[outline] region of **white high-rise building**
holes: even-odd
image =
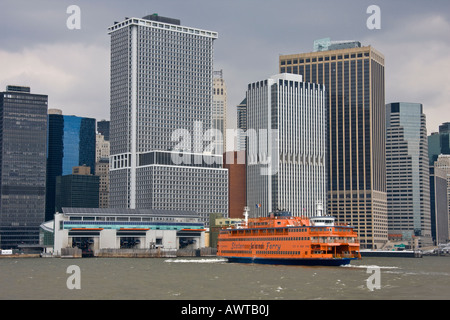
[[[209,143],[203,139],[203,132],[211,128],[211,116],[213,73],[213,42],[219,35],[215,32],[180,25],[180,20],[162,17],[155,14],[141,18],[128,18],[121,22],[117,22],[108,29],[111,39],[111,86],[110,161],[110,208],[140,208],[196,211],[207,223],[209,212],[228,214],[228,171],[222,168],[222,155],[204,155],[203,152]],[[181,137],[175,133],[181,131],[185,132],[183,148],[183,162],[177,152]]]
[[[248,139],[247,156],[247,203],[253,216],[266,216],[277,209],[290,211],[294,216],[315,216],[318,202],[325,208],[326,194],[326,119],[325,90],[324,86],[312,83],[303,83],[301,75],[285,74],[279,74],[262,81],[255,82],[248,85],[247,96],[247,129],[246,134]]]

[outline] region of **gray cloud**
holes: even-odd
[[[400,0],[396,1],[336,0],[309,1],[289,0],[170,0],[164,1],[50,0],[30,1],[3,1],[0,5],[0,71],[0,86],[4,87],[11,82],[30,85],[34,92],[49,94],[50,106],[62,108],[64,113],[109,119],[109,37],[106,29],[116,21],[133,16],[141,17],[153,13],[181,19],[182,24],[220,32],[215,45],[215,68],[223,70],[228,89],[229,122],[234,123],[234,107],[244,98],[247,84],[254,81],[264,79],[278,72],[278,55],[311,51],[314,39],[330,37],[334,40],[359,40],[365,45],[372,45],[386,56],[386,82],[387,102],[396,99],[423,103],[427,113],[429,130],[436,130],[439,123],[450,120],[448,88],[449,78],[442,66],[449,66],[449,27],[450,4],[449,0],[417,1]],[[66,8],[73,3],[79,5],[82,11],[82,30],[68,30],[66,26]],[[367,7],[375,3],[381,7],[381,30],[366,29]]]

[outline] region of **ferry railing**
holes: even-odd
[[[329,239],[321,237],[312,237],[311,242],[312,244],[325,243],[336,244],[336,243],[344,245],[353,244],[359,244],[359,240],[350,238],[348,239],[338,239],[340,238],[333,239]]]

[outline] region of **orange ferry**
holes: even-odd
[[[224,229],[220,230],[218,238],[217,255],[228,259],[228,262],[275,264],[316,265],[336,266],[349,264],[351,260],[361,259],[360,250],[360,245],[357,239],[357,234],[351,226],[336,224],[334,217],[326,216],[319,216],[311,218],[301,217],[293,217],[290,212],[282,211],[271,213],[269,217],[248,219],[248,209],[246,209],[243,223]]]

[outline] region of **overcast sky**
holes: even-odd
[[[437,131],[439,124],[450,120],[450,0],[391,0],[385,1],[345,0],[306,0],[131,0],[127,1],[107,0],[0,0],[0,92],[9,84],[30,86],[33,93],[49,94],[49,108],[62,109],[64,114],[91,117],[98,119],[109,119],[109,50],[110,40],[106,29],[116,21],[122,21],[126,17],[141,17],[154,13],[164,16],[180,19],[182,25],[219,32],[219,38],[215,41],[214,54],[215,70],[222,70],[228,89],[229,120],[235,123],[235,106],[245,97],[246,85],[278,73],[278,58],[280,54],[292,54],[312,51],[314,40],[329,37],[333,40],[359,40],[364,46],[371,45],[385,55],[386,72],[386,103],[402,101],[422,103],[427,117],[428,132]],[[65,24],[70,15],[65,12],[72,3],[81,8],[81,30],[69,30]],[[381,10],[381,30],[370,30],[366,25],[366,20],[372,15],[365,12],[370,5],[378,5]]]

